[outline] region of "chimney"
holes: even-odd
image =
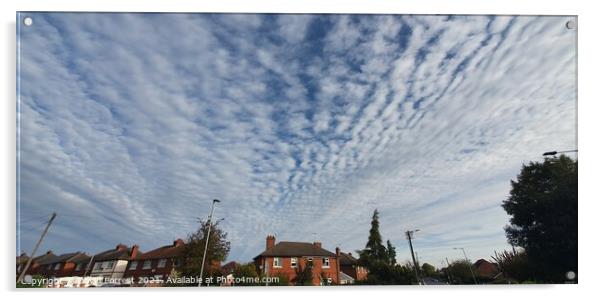
[[[339,255],[340,257],[340,248],[338,247],[337,246],[335,250],[337,258]]]
[[[266,238],[266,250],[268,250],[274,247],[275,245],[275,236],[271,235],[268,235]]]
[[[124,250],[128,248],[126,245],[120,243],[120,244],[117,245],[115,249],[115,250],[119,250],[120,251]]]
[[[46,255],[50,255],[53,254],[52,250],[48,250],[46,253]]]
[[[180,246],[185,244],[185,243],[182,239],[178,239],[174,241],[173,244],[174,248],[176,246]]]
[[[137,256],[139,252],[139,246],[137,245],[133,245],[131,249],[130,257],[131,259],[135,259]]]
[[[313,245],[319,248],[321,248],[321,242],[316,242],[318,241],[314,242],[313,241]]]

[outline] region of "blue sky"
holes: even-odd
[[[195,218],[208,216],[212,198],[222,199],[215,212],[233,245],[229,260],[249,261],[263,249],[266,234],[275,234],[277,241],[321,241],[326,249],[351,252],[364,247],[373,209],[381,210],[381,234],[398,248],[398,261],[410,259],[403,230],[420,227],[414,244],[420,260],[438,265],[447,257],[455,260],[463,255],[452,247],[465,247],[471,258],[489,258],[495,250],[508,249],[503,230],[509,219],[500,206],[523,162],[541,159],[541,152],[576,148],[576,32],[563,26],[571,17],[336,15],[31,13],[33,26],[20,28],[19,156],[19,213],[17,250],[29,252],[52,210],[60,214],[40,250],[100,252],[121,243],[141,245],[143,252],[168,243],[196,229]]]

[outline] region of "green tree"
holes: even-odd
[[[196,231],[188,236],[186,246],[184,250],[184,259],[185,263],[181,272],[183,276],[199,277],[200,273],[201,265],[203,258],[209,222],[204,220],[199,220],[200,226]],[[209,240],[205,262],[203,278],[221,275],[215,265],[225,260],[229,254],[230,248],[230,243],[227,239],[227,233],[222,230],[219,226],[219,221],[212,223],[209,236]]]
[[[427,263],[423,263],[421,267],[421,271],[423,276],[428,277],[436,277],[438,276],[436,268],[434,266]]]
[[[577,181],[578,165],[576,161],[562,154],[560,157],[546,158],[543,163],[537,162],[532,162],[528,165],[524,165],[516,181],[511,181],[511,187],[510,196],[503,202],[502,206],[511,217],[510,224],[505,229],[508,240],[511,245],[522,247],[533,269],[536,280],[546,282],[565,282],[566,273],[570,271],[577,273]]]
[[[296,276],[294,280],[295,281],[295,285],[312,285],[313,277],[313,263],[312,261],[308,261],[304,268],[302,265],[299,265],[297,269],[295,270],[296,274]]]
[[[474,284],[474,282],[471,271],[472,265],[470,261],[464,259],[458,260],[452,262],[445,270],[450,274],[453,279],[455,284]]]
[[[234,284],[240,286],[246,286],[261,285],[261,283],[257,283],[249,279],[259,278],[255,264],[251,262],[243,264],[237,264],[233,271],[233,277],[239,282]]]
[[[391,243],[388,239],[387,242],[387,251],[388,263],[393,266],[397,264],[396,257],[396,249]]]
[[[368,241],[366,245],[364,250],[359,251],[360,256],[359,259],[360,264],[367,267],[369,269],[374,265],[379,265],[384,262],[388,262],[389,258],[385,247],[382,242],[382,237],[379,230],[379,212],[375,209],[372,217],[371,226],[369,233]]]

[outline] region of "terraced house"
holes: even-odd
[[[123,278],[129,262],[142,254],[139,250],[137,245],[135,245],[130,248],[123,244],[119,244],[113,249],[108,250],[95,255],[93,259],[93,267],[90,273],[90,276],[95,277],[102,277],[106,279],[119,279]]]
[[[183,256],[185,248],[185,242],[181,239],[177,239],[172,244],[160,247],[140,255],[130,260],[124,275],[124,278],[133,278],[133,284],[141,284],[141,279],[166,280],[174,269],[181,267],[183,260]]]

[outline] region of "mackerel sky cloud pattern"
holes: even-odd
[[[196,229],[195,218],[208,216],[212,198],[222,199],[215,212],[232,243],[231,259],[248,262],[263,249],[266,235],[275,233],[277,240],[311,241],[315,238],[331,251],[338,245],[347,253],[364,247],[373,208],[381,210],[381,233],[398,247],[398,260],[409,259],[402,230],[420,228],[415,244],[420,260],[439,265],[443,259],[461,257],[452,247],[465,247],[473,258],[489,258],[495,250],[508,249],[503,230],[508,218],[500,205],[522,163],[541,159],[541,152],[576,148],[576,31],[563,26],[572,17],[337,15],[31,13],[35,25],[20,28],[19,193],[18,251],[31,251],[46,216],[57,210],[58,217],[42,248],[62,252],[83,250],[93,254],[121,243],[140,244],[143,251],[163,245]]]

